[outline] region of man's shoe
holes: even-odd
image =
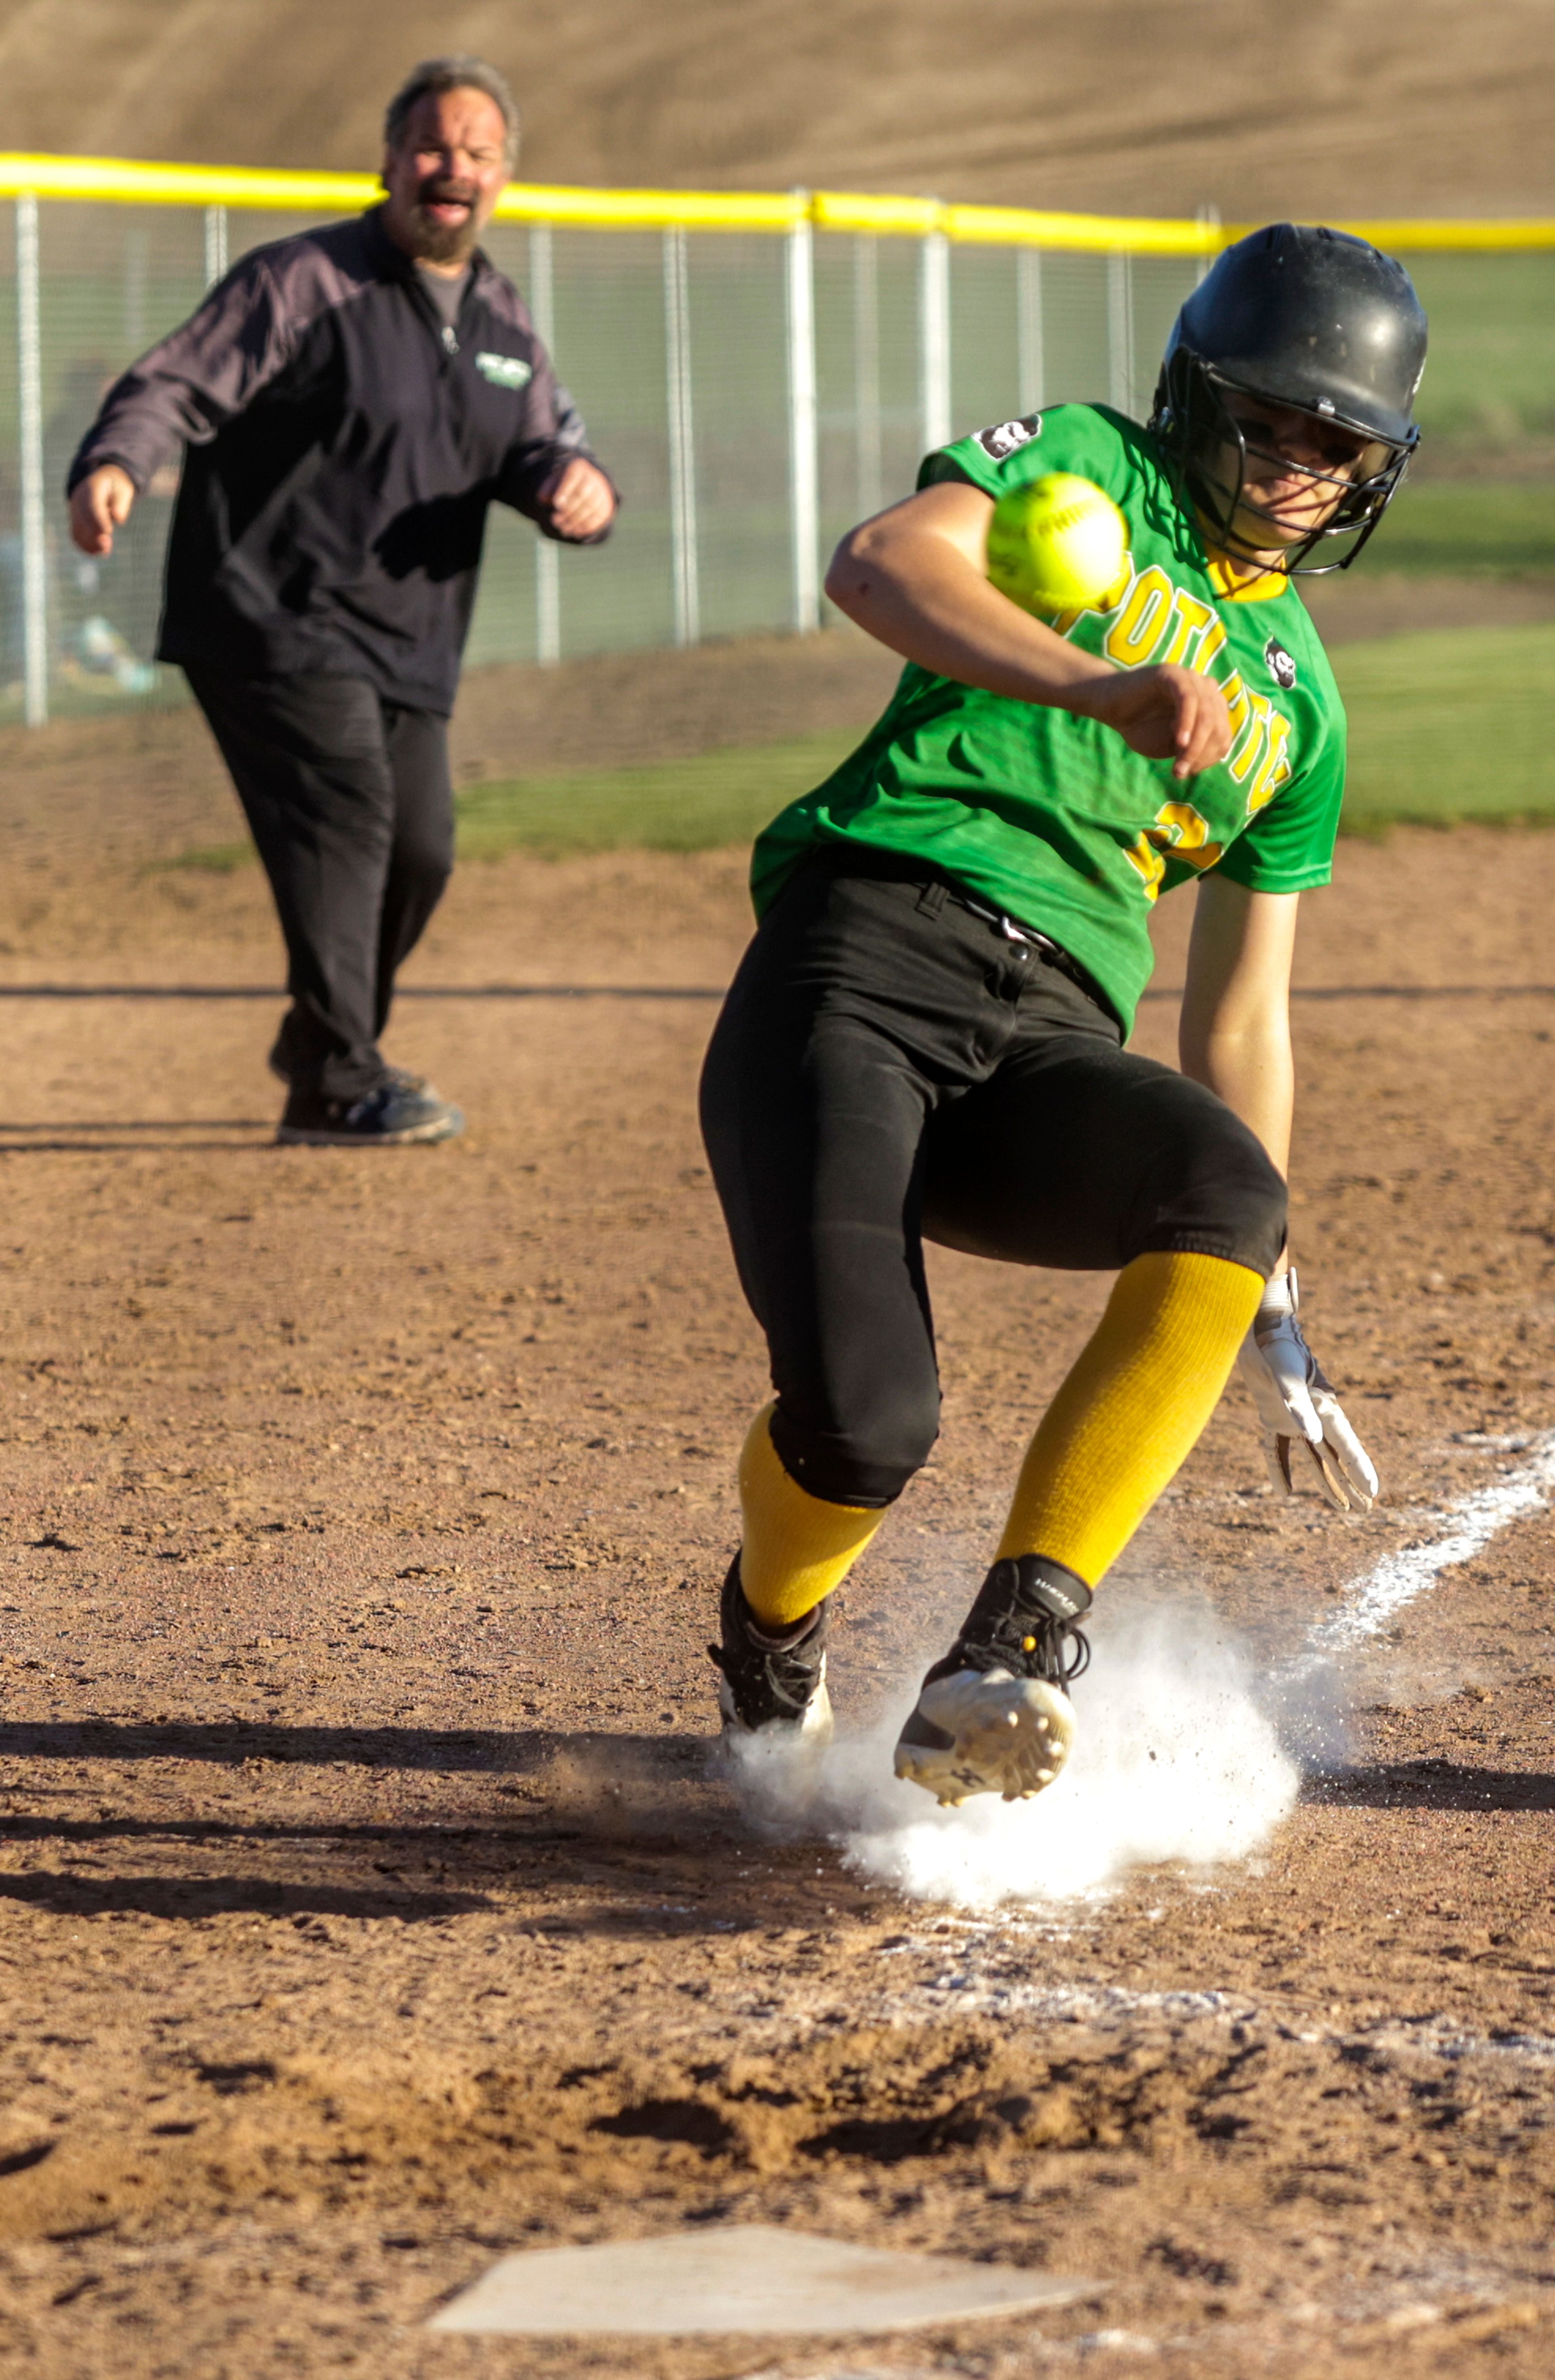
[[[832,1739],[832,1714],[826,1684],[826,1647],[830,1622],[825,1600],[796,1630],[778,1633],[763,1631],[744,1597],[737,1553],[724,1581],[721,1605],[721,1644],[708,1649],[720,1672],[719,1698],[725,1743],[770,1730],[769,1741],[790,1738],[808,1748],[820,1748]]]
[[[949,1655],[929,1669],[894,1751],[895,1774],[933,1792],[942,1806],[956,1806],[978,1793],[999,1792],[1005,1801],[1030,1798],[1052,1782],[1069,1755],[1076,1724],[1067,1685],[1089,1665],[1089,1645],[1076,1623],[1093,1601],[1090,1591],[1073,1572],[1041,1556],[1005,1558],[993,1564]]]
[[[461,1111],[429,1091],[415,1091],[390,1080],[352,1102],[326,1099],[314,1092],[291,1091],[275,1135],[278,1144],[331,1147],[393,1147],[440,1142],[459,1135],[465,1126]]]

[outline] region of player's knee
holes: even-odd
[[[1287,1185],[1254,1132],[1220,1101],[1205,1092],[1196,1103],[1187,1128],[1168,1138],[1139,1215],[1140,1231],[1136,1249],[1176,1247],[1213,1255],[1267,1274],[1272,1270],[1285,1240],[1287,1210]]]
[[[1286,1238],[1288,1196],[1286,1183],[1251,1133],[1234,1161],[1228,1165],[1222,1190],[1221,1226],[1227,1236],[1227,1257],[1267,1275],[1272,1271]]]
[[[897,1382],[870,1399],[869,1409],[849,1415],[796,1416],[791,1405],[780,1397],[771,1425],[773,1444],[788,1474],[809,1493],[831,1502],[872,1507],[893,1502],[928,1459],[939,1433],[940,1400],[936,1382]]]

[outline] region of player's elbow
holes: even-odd
[[[867,588],[867,576],[857,546],[861,532],[855,529],[836,546],[824,578],[824,591],[828,599],[848,616],[854,616]]]
[[[834,550],[824,581],[824,590],[829,600],[850,618],[859,618],[880,579],[881,564],[878,523],[868,521],[850,530]]]

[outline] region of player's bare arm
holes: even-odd
[[[1294,1074],[1289,1019],[1289,989],[1300,895],[1254,892],[1212,872],[1199,885],[1179,1026],[1179,1056],[1183,1072],[1212,1090],[1255,1132],[1282,1174],[1287,1172],[1294,1102]]]
[[[1069,642],[993,588],[987,577],[987,532],[995,509],[991,498],[968,484],[945,482],[930,487],[857,527],[838,547],[826,580],[827,595],[859,625],[902,657],[954,682],[1011,698],[1056,708],[1108,724],[1146,759],[1172,759],[1174,775],[1185,779],[1225,758],[1233,733],[1223,694],[1211,679],[1187,668],[1158,667],[1125,672]]]
[[[130,475],[119,466],[107,463],[79,482],[69,500],[69,523],[72,540],[82,552],[93,557],[104,557],[112,552],[115,529],[127,522],[138,494]]]
[[[1210,873],[1199,887],[1179,1030],[1182,1071],[1213,1089],[1255,1133],[1282,1173],[1287,1172],[1294,1101],[1294,1075],[1289,1022],[1289,988],[1299,895],[1257,892]],[[1379,1490],[1375,1468],[1305,1339],[1288,1245],[1282,1252],[1238,1357],[1238,1372],[1255,1398],[1272,1483],[1281,1493],[1294,1492],[1293,1453],[1304,1446],[1321,1490],[1337,1510],[1368,1509]]]

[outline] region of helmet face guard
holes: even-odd
[[[1188,494],[1212,530],[1215,543],[1235,559],[1259,562],[1268,570],[1294,577],[1325,575],[1346,568],[1359,554],[1397,491],[1419,439],[1416,428],[1402,440],[1380,438],[1364,423],[1345,419],[1336,407],[1301,406],[1222,372],[1186,347],[1178,346],[1164,368],[1152,423],[1178,462]],[[1253,443],[1225,399],[1227,390],[1304,414],[1326,427],[1351,431],[1362,443],[1355,464],[1338,470],[1300,463]],[[1249,459],[1278,463],[1286,475],[1296,475],[1337,499],[1332,514],[1307,531],[1295,533],[1260,507],[1248,492]],[[1227,456],[1233,459],[1234,481],[1229,488],[1220,472]],[[1333,553],[1330,540],[1350,540],[1342,552]],[[1322,549],[1330,558],[1308,560]]]

